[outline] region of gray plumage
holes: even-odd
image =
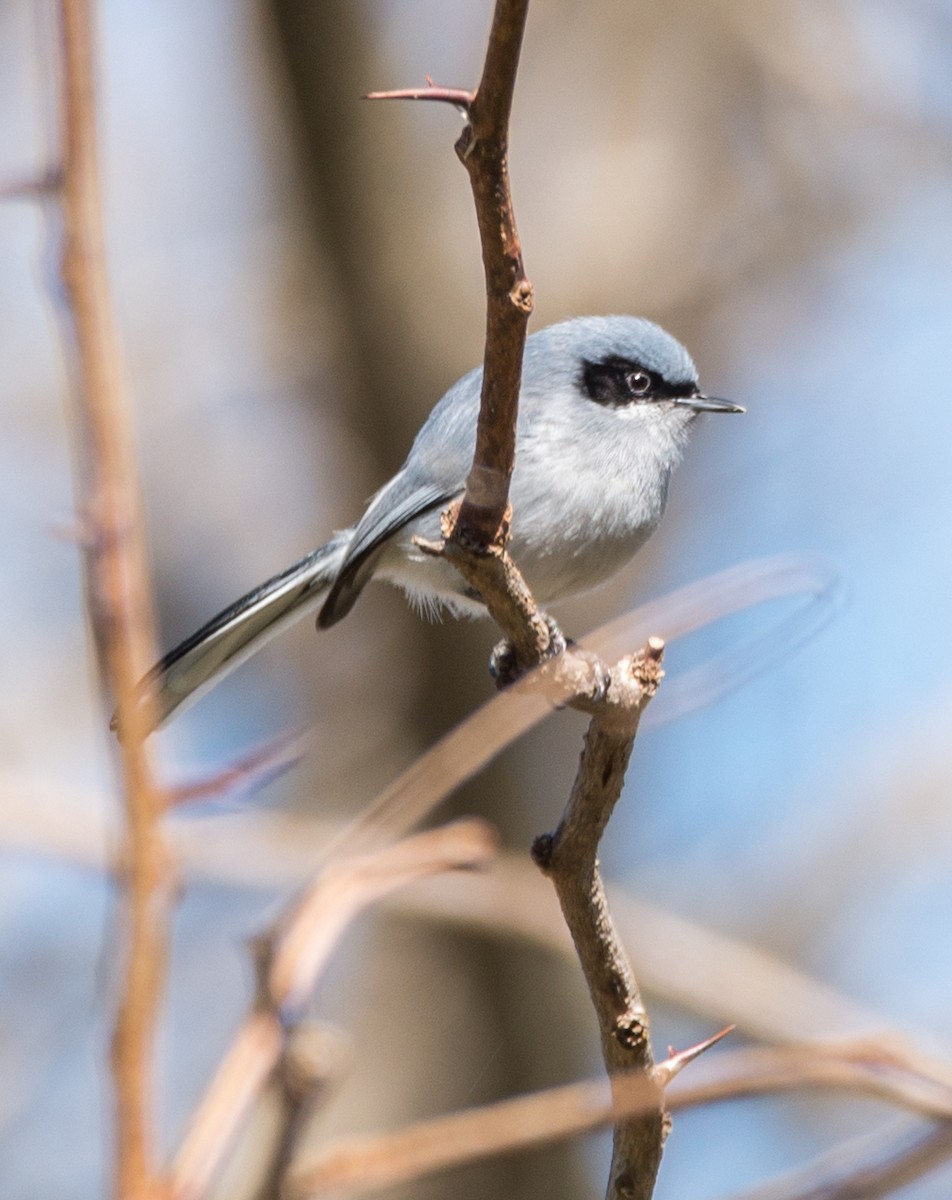
[[[596,587],[626,563],[656,528],[664,511],[670,474],[680,457],[692,421],[699,411],[743,411],[736,406],[700,394],[695,367],[684,347],[655,324],[637,317],[582,317],[551,326],[527,338],[520,397],[516,460],[511,485],[513,520],[510,550],[540,605]],[[232,605],[164,657],[141,682],[141,696],[149,696],[157,725],[197,698],[294,620],[319,607],[318,626],[327,627],[346,615],[371,577],[399,585],[417,605],[428,611],[443,607],[458,615],[485,611],[450,565],[420,551],[413,538],[438,539],[441,510],[462,492],[473,455],[482,373],[480,368],[462,377],[439,401],[416,437],[403,468],[374,496],[359,522]]]

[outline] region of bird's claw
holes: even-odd
[[[526,668],[519,662],[516,652],[508,639],[503,639],[493,648],[489,662],[489,671],[499,690],[503,690],[518,681],[526,672]],[[548,646],[545,655],[545,661],[554,658],[562,654],[571,643],[565,637],[554,619],[546,614],[540,614],[545,622],[549,632]]]

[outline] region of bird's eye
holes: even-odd
[[[651,376],[645,371],[639,370],[627,373],[625,377],[625,382],[628,390],[632,395],[639,396],[645,396],[650,390],[652,385]]]

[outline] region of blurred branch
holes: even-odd
[[[192,781],[168,788],[168,805],[179,807],[211,801],[218,801],[238,793],[245,794],[258,789],[292,768],[303,758],[306,751],[303,730],[284,731],[219,769]]]
[[[17,200],[35,201],[58,196],[63,184],[60,168],[52,167],[39,175],[18,179],[0,180],[0,201]]]
[[[290,1174],[287,1187],[288,1200],[305,1200],[309,1197],[347,1197],[392,1187],[458,1165],[507,1152],[550,1143],[605,1126],[616,1117],[658,1107],[660,1091],[647,1076],[639,1073],[615,1080],[611,1089],[605,1080],[568,1085],[417,1123],[391,1134],[343,1139]]]
[[[419,879],[448,870],[468,869],[486,864],[496,851],[496,837],[484,820],[467,819],[413,836],[375,854],[329,866],[279,919],[262,944],[263,983],[269,1000],[286,1019],[303,1006],[343,931],[359,912],[397,889]]]
[[[880,1130],[837,1147],[808,1164],[754,1189],[732,1196],[729,1200],[859,1200],[876,1200],[905,1187],[947,1163],[952,1157],[952,1121],[942,1121],[922,1133],[918,1123],[911,1132],[907,1127],[900,1136],[885,1134]]]
[[[534,860],[553,882],[584,973],[599,1022],[603,1060],[610,1075],[636,1068],[649,1079],[654,1066],[649,1037],[649,1020],[635,977],[611,918],[598,865],[599,843],[621,793],[641,714],[660,684],[663,643],[653,638],[643,653],[612,668],[608,692],[590,723],[572,792],[556,832],[537,838],[532,851]],[[616,1126],[607,1196],[637,1200],[651,1200],[668,1124],[659,1095],[656,1107],[640,1111],[636,1119],[619,1122]]]
[[[197,1109],[171,1169],[171,1194],[174,1200],[196,1200],[204,1196],[237,1131],[268,1081],[274,1078],[291,1094],[299,1083],[293,1027],[342,934],[357,915],[389,893],[417,879],[442,871],[474,868],[485,864],[495,851],[495,837],[484,821],[462,821],[417,835],[362,858],[337,862],[327,867],[257,943],[258,987],[254,1005],[235,1037]],[[310,1080],[312,1092],[318,1081]]]
[[[765,951],[646,902],[617,885],[608,889],[615,922],[630,954],[637,958],[642,985],[665,999],[715,1022],[735,1021],[744,1034],[776,1042],[877,1033],[881,1037],[889,1027],[888,1019]],[[185,878],[267,890],[300,884],[342,830],[338,822],[273,813],[225,813],[210,821],[174,820],[166,826],[170,847]],[[551,887],[520,853],[502,854],[492,871],[437,876],[385,899],[386,907],[422,920],[447,922],[494,937],[519,938],[549,953],[575,958],[572,944]],[[45,854],[75,867],[109,871],[115,868],[102,854],[110,833],[88,814],[96,809],[95,798],[85,793],[65,793],[57,784],[45,788],[11,777],[0,777],[0,845],[23,852]]]
[[[312,1022],[296,1026],[288,1040],[281,1070],[276,1072],[270,1088],[278,1107],[277,1133],[260,1185],[255,1193],[255,1200],[278,1200],[282,1197],[285,1177],[301,1143],[311,1116],[326,1102],[331,1087],[342,1076],[349,1057],[349,1044],[344,1036],[333,1027]]]
[[[823,565],[802,555],[786,555],[750,561],[707,577],[635,609],[593,631],[582,640],[587,654],[566,653],[523,677],[518,684],[483,705],[433,745],[373,800],[326,850],[325,861],[332,853],[352,855],[406,833],[455,789],[478,773],[492,758],[551,713],[553,704],[564,704],[588,692],[599,682],[596,655],[613,660],[659,631],[666,644],[746,608],[785,597],[807,596],[804,612],[785,616],[755,638],[750,638],[683,677],[689,688],[681,690],[674,714],[678,717],[731,691],[773,662],[802,635],[804,615],[817,625],[817,613],[828,612],[837,581]],[[680,681],[674,677],[646,715],[650,720]],[[577,704],[586,711],[584,699]]]
[[[256,1004],[237,1031],[212,1080],[191,1117],[185,1136],[176,1154],[169,1173],[169,1193],[172,1200],[196,1200],[204,1196],[244,1120],[265,1088],[280,1058],[285,1032],[276,1014],[262,1004]]]
[[[153,656],[151,602],[132,442],[123,399],[118,348],[108,289],[97,160],[93,14],[90,0],[60,0],[62,171],[61,205],[63,232],[61,271],[67,303],[63,316],[74,379],[74,414],[78,437],[78,509],[91,532],[85,559],[86,599],[103,687],[118,700],[120,737],[119,757],[126,813],[120,916],[123,980],[112,1045],[116,1127],[116,1188],[122,1198],[155,1196],[152,1097],[152,1053],[165,970],[170,873],[159,824],[164,802],[144,742],[150,719],[133,701],[136,680]]]
[[[345,1197],[378,1190],[484,1157],[550,1143],[622,1120],[658,1111],[662,1093],[653,1077],[637,1070],[613,1076],[610,1091],[603,1082],[586,1082],[559,1087],[419,1123],[392,1134],[342,1140],[293,1174],[288,1189],[291,1200],[305,1200],[308,1196]],[[809,1089],[844,1091],[872,1098],[946,1122],[952,1115],[952,1089],[926,1080],[895,1062],[891,1055],[880,1058],[868,1043],[850,1043],[839,1046],[803,1046],[724,1053],[707,1062],[704,1080],[686,1086],[678,1082],[664,1092],[664,1103],[673,1111],[729,1100]],[[666,1064],[661,1063],[654,1076],[664,1076]]]

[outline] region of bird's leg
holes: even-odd
[[[494,647],[489,660],[489,671],[496,684],[498,690],[503,690],[517,681],[525,674],[528,668],[519,662],[515,650],[508,639],[502,639]],[[555,620],[547,614],[540,613],[549,631],[549,640],[544,661],[556,657],[564,652],[568,646],[573,644],[571,640],[567,640]]]
[[[582,660],[592,667],[590,682],[585,688],[585,697],[594,702],[599,702],[607,696],[611,681],[610,669],[601,661],[599,656],[578,646],[572,639],[566,639],[553,618],[541,613],[550,634],[549,646],[543,663],[535,665],[541,666],[569,650],[576,659]],[[511,644],[506,638],[495,646],[490,658],[489,668],[499,690],[503,690],[525,677],[531,671],[519,662]],[[556,708],[565,707],[560,703],[556,703]]]

